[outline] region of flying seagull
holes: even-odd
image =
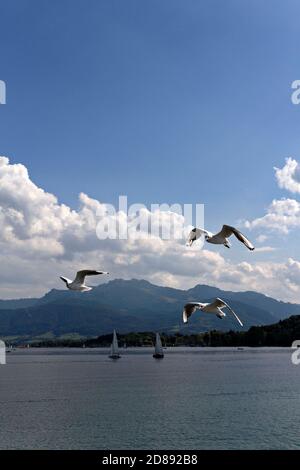
[[[187,323],[190,316],[197,310],[201,310],[202,312],[215,314],[218,318],[222,319],[227,315],[222,309],[227,307],[234,316],[240,325],[243,326],[243,324],[239,318],[236,314],[226,302],[219,298],[217,298],[211,303],[189,302],[184,306],[183,313],[183,323]]]
[[[85,282],[85,277],[87,276],[105,274],[110,274],[107,272],[92,270],[82,270],[77,272],[75,279],[73,281],[65,277],[61,276],[60,277],[61,280],[65,282],[68,289],[83,292],[92,290],[92,287],[86,286],[84,282]]]
[[[205,239],[208,243],[217,244],[223,244],[225,247],[230,248],[230,244],[228,239],[232,234],[250,250],[252,251],[255,249],[251,242],[243,235],[240,231],[233,227],[228,225],[223,225],[222,230],[216,234],[214,234],[203,229],[193,228],[188,237],[186,245],[190,246],[199,238],[204,235]]]

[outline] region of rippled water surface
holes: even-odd
[[[113,361],[107,357],[108,351],[103,349],[40,349],[18,350],[7,355],[7,365],[0,367],[0,449],[208,449],[212,448],[225,449],[300,449],[300,367],[291,363],[291,349],[246,349],[242,350],[213,348],[169,348],[163,360],[154,360],[151,349],[123,350],[121,360]]]

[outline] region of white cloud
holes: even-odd
[[[280,199],[274,199],[267,209],[265,215],[254,220],[245,222],[245,226],[250,229],[266,230],[276,232],[280,234],[288,234],[291,229],[300,227],[300,204],[297,200],[289,198],[282,198]],[[294,193],[300,193],[300,166],[298,162],[291,158],[287,158],[285,164],[282,169],[275,168],[275,176],[278,183],[279,187]],[[260,242],[264,242],[266,239],[266,235],[262,233],[256,238]]]
[[[260,235],[256,237],[256,239],[258,243],[262,243],[266,241],[268,238],[268,236],[264,234],[260,234]]]
[[[278,200],[273,200],[268,208],[265,216],[255,219],[252,221],[246,221],[245,226],[250,229],[267,229],[279,232],[285,234],[289,233],[290,229],[295,228],[300,226],[300,203],[293,199],[282,199]]]
[[[269,246],[260,246],[262,247],[257,247],[256,249],[256,253],[259,252],[263,253],[264,252],[272,252],[277,250],[277,248]]]
[[[55,195],[46,192],[31,181],[26,168],[19,164],[10,164],[7,158],[0,156],[0,261],[1,265],[0,278],[0,298],[15,298],[41,295],[51,288],[64,288],[58,276],[72,277],[75,271],[84,267],[98,268],[111,272],[110,278],[143,278],[158,284],[182,288],[187,288],[199,283],[205,283],[232,290],[255,290],[287,300],[299,300],[300,262],[291,259],[284,263],[255,263],[255,254],[243,251],[246,261],[236,264],[225,259],[230,253],[221,247],[212,247],[200,250],[198,242],[188,249],[182,240],[165,241],[156,236],[148,239],[128,240],[99,240],[96,236],[97,212],[106,211],[106,206],[84,194],[80,193],[78,210],[73,210],[65,204],[60,204]],[[295,201],[284,200],[282,203],[274,201],[270,214],[274,213],[282,217],[294,217],[294,213],[300,210]],[[155,222],[166,220],[166,214],[158,212],[152,213],[148,212]],[[125,213],[115,214],[120,224],[128,220]],[[175,224],[181,222],[181,216],[174,214]],[[280,222],[269,218],[268,223],[274,226]],[[260,251],[270,251],[271,247],[261,247]],[[91,283],[98,284],[99,278],[91,279]],[[260,226],[259,221],[251,225]]]
[[[275,174],[278,184],[280,188],[285,189],[293,193],[300,193],[300,165],[296,160],[291,158],[287,158],[285,164],[283,168],[279,169],[275,167]]]

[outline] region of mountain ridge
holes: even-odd
[[[192,316],[188,324],[183,326],[181,317],[184,304],[189,301],[210,301],[216,297],[220,297],[227,301],[240,316],[246,328],[256,325],[267,325],[286,318],[292,315],[300,315],[300,305],[277,300],[254,291],[235,292],[222,290],[216,287],[198,284],[192,288],[186,290],[169,287],[158,286],[147,281],[134,279],[129,280],[115,279],[106,283],[98,285],[88,292],[83,293],[56,289],[52,289],[39,299],[28,299],[4,300],[0,301],[0,327],[1,337],[13,335],[23,335],[36,336],[50,333],[56,336],[72,333],[81,335],[90,336],[110,333],[115,327],[119,332],[138,331],[159,331],[189,333],[204,332],[212,329],[227,330],[237,330],[241,328],[230,314],[222,321],[213,315],[209,315],[198,312]]]

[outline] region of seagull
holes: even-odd
[[[183,312],[183,323],[187,323],[190,316],[197,310],[201,310],[202,312],[215,314],[218,318],[223,319],[227,314],[221,310],[224,308],[228,308],[229,310],[234,316],[240,325],[243,326],[243,324],[239,318],[236,314],[226,302],[219,298],[216,298],[213,302],[209,303],[191,302],[187,303],[184,307]]]
[[[65,277],[61,276],[60,277],[61,280],[65,282],[68,289],[83,292],[92,290],[92,287],[86,286],[84,283],[86,275],[87,276],[105,274],[110,274],[107,272],[92,270],[82,270],[77,272],[75,279],[73,281]]]
[[[252,251],[256,248],[252,244],[240,231],[233,227],[228,225],[223,225],[222,230],[216,234],[210,232],[203,229],[193,228],[188,237],[186,245],[190,246],[199,238],[204,235],[205,239],[208,243],[217,244],[223,244],[225,247],[230,248],[230,244],[228,239],[232,234],[250,250]]]

